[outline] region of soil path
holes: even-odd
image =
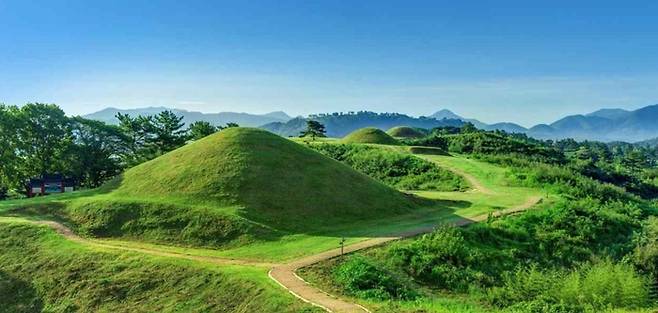
[[[337,257],[341,255],[377,246],[393,241],[425,233],[431,232],[435,227],[423,227],[385,237],[378,237],[345,246],[342,252],[339,248],[312,255],[283,264],[260,262],[205,256],[198,256],[149,248],[127,247],[83,238],[75,234],[71,229],[60,223],[53,221],[26,221],[31,223],[47,226],[55,230],[69,240],[96,247],[142,253],[156,256],[177,258],[205,262],[220,265],[237,265],[267,267],[272,269],[268,272],[270,277],[293,295],[310,304],[320,307],[329,312],[343,313],[362,312],[371,312],[359,304],[349,302],[329,294],[309,284],[296,274],[297,269]],[[486,214],[467,219],[463,218],[450,223],[459,227],[487,220],[489,216],[498,217],[517,213],[528,209],[540,202],[542,197],[531,197],[524,203],[516,207],[500,211],[490,215]]]
[[[271,267],[279,265],[275,263],[257,262],[244,260],[205,256],[200,256],[168,251],[165,251],[154,248],[127,247],[121,245],[113,244],[95,240],[86,239],[75,234],[71,229],[60,223],[53,221],[25,221],[40,225],[44,225],[50,227],[69,240],[91,246],[96,247],[110,249],[142,253],[157,256],[192,260],[210,263],[220,265],[235,265],[254,266],[271,268]]]
[[[431,232],[435,227],[422,227],[384,237],[379,237],[352,244],[344,247],[343,251],[339,248],[312,255],[283,264],[260,262],[205,256],[199,256],[160,250],[152,248],[128,247],[82,238],[60,223],[52,221],[29,221],[37,224],[49,226],[70,240],[97,247],[143,253],[157,256],[178,258],[206,262],[221,265],[237,265],[270,267],[269,276],[280,285],[301,300],[330,312],[342,313],[363,312],[371,312],[361,305],[346,301],[331,295],[309,284],[296,274],[296,270],[339,256],[344,253],[349,253],[381,245],[388,242]],[[542,198],[538,196],[528,198],[522,205],[489,214],[485,214],[471,218],[463,218],[450,222],[455,226],[459,227],[478,222],[486,221],[490,216],[496,217],[518,213],[527,210],[540,202]],[[445,166],[449,170],[464,177],[477,191],[486,194],[494,194],[491,190],[484,186],[474,176],[459,169]]]
[[[431,232],[435,227],[423,227],[388,237],[380,237],[345,246],[343,251],[339,248],[303,258],[284,264],[276,266],[269,273],[270,277],[291,293],[302,300],[316,306],[320,307],[329,312],[343,313],[362,312],[371,312],[364,307],[355,303],[351,303],[329,294],[309,284],[295,273],[298,269],[340,256],[342,252],[349,253],[364,249],[381,245],[388,242],[405,238],[425,233]],[[496,217],[513,214],[526,210],[539,203],[542,198],[538,197],[530,197],[526,202],[516,207],[499,211],[490,216]],[[478,222],[486,221],[490,215],[488,213],[468,219],[464,218],[451,222],[456,226],[463,226]]]

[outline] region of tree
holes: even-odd
[[[231,128],[238,127],[240,126],[236,123],[232,122],[228,122],[225,127],[222,128]]]
[[[189,136],[191,140],[197,140],[201,139],[218,131],[218,128],[214,126],[210,123],[206,121],[198,121],[190,124],[188,130]]]
[[[477,129],[472,123],[468,122],[461,127],[461,133],[472,133],[477,132]]]
[[[65,160],[68,158],[67,154],[72,143],[71,126],[68,119],[63,111],[57,106],[53,104],[29,103],[18,110],[18,127],[17,132],[18,142],[17,147],[23,160],[21,168],[22,168],[23,179],[33,176],[40,175],[45,173],[62,172],[66,170]]]
[[[17,180],[20,164],[20,159],[17,153],[17,148],[18,140],[16,132],[19,127],[17,116],[18,107],[13,106],[11,107],[0,104],[0,190],[0,197],[2,197],[2,190],[6,190],[10,188],[16,188],[16,178]]]
[[[151,116],[139,116],[134,118],[127,114],[118,113],[116,116],[119,121],[119,127],[124,134],[128,151],[122,155],[124,162],[129,165],[135,165],[157,156],[149,144],[153,139],[154,134],[153,117]]]
[[[118,126],[108,125],[99,121],[85,119],[81,117],[75,117],[71,119],[74,139],[72,163],[72,174],[78,180],[81,185],[94,188],[99,186],[104,182],[120,173],[123,167],[121,160],[121,156],[126,154],[129,150],[126,144],[128,142],[127,137]]]
[[[307,127],[305,131],[301,132],[301,136],[304,137],[310,136],[314,141],[317,137],[326,137],[325,132],[326,134],[325,126],[319,122],[317,121],[312,120],[308,120],[307,123]]]
[[[178,116],[171,111],[166,110],[161,112],[153,118],[154,136],[152,142],[160,153],[165,153],[178,148],[184,145],[186,140],[185,135],[186,130],[182,129],[185,124],[182,120],[183,116]]]

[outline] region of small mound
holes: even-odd
[[[370,127],[366,128],[359,129],[349,134],[341,140],[344,143],[376,144],[393,145],[399,145],[400,143],[395,139],[385,132],[379,129]]]
[[[414,199],[309,148],[263,130],[248,128],[231,128],[226,129],[126,171],[118,187],[110,195],[123,198],[146,199],[215,208],[234,213],[244,218],[269,226],[299,229],[340,221],[383,216],[394,213],[407,211],[415,206]]]
[[[420,138],[425,136],[424,132],[417,128],[410,127],[406,126],[400,126],[389,129],[386,133],[395,138],[405,138],[403,139],[412,138]]]

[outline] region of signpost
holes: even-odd
[[[341,252],[341,256],[343,256],[344,252],[344,246],[346,239],[345,241],[345,237],[342,237],[340,242]]]

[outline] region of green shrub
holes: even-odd
[[[417,294],[398,279],[391,273],[383,270],[381,266],[373,264],[371,261],[361,256],[352,256],[348,260],[337,267],[334,271],[334,277],[337,283],[341,285],[349,293],[364,298],[383,300],[393,299],[410,300],[416,298]]]
[[[492,277],[483,270],[487,261],[497,257],[481,249],[472,249],[472,245],[466,241],[463,235],[463,230],[448,226],[444,226],[429,234],[424,235],[419,238],[408,243],[400,243],[393,246],[390,250],[391,257],[395,263],[411,276],[421,281],[429,283],[432,287],[460,291],[466,291],[470,285],[487,285],[492,283]]]
[[[318,151],[351,167],[377,180],[397,189],[410,190],[423,190],[450,191],[465,190],[469,187],[461,177],[430,162],[413,156],[382,148],[351,144],[319,144],[310,146]]]
[[[488,293],[488,300],[493,304],[500,307],[529,307],[528,311],[549,312],[560,312],[564,310],[571,312],[598,311],[616,308],[640,308],[649,305],[649,298],[646,279],[637,274],[633,267],[627,264],[604,261],[599,263],[583,265],[572,271],[554,270],[542,271],[535,267],[521,268],[503,276],[503,286],[490,289]],[[537,310],[538,307],[545,307],[541,310]]]

